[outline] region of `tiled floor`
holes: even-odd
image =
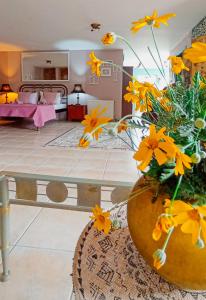
[[[132,181],[136,182],[137,176],[137,171],[135,162],[132,158],[133,153],[131,151],[115,150],[106,151],[97,149],[83,149],[65,148],[50,146],[45,146],[45,144],[67,131],[75,126],[79,126],[79,124],[59,121],[49,123],[39,132],[33,129],[19,128],[11,126],[0,126],[0,157],[3,157],[0,161],[0,170],[27,172],[35,173],[39,174],[56,175],[64,176],[102,179]]]
[[[74,252],[76,243],[81,232],[84,227],[89,220],[89,214],[85,213],[24,206],[17,206],[13,205],[11,209],[11,251],[10,260],[11,276],[9,281],[5,283],[0,283],[0,300],[69,300],[69,296],[72,288],[71,274],[72,270],[72,259]],[[95,179],[120,180],[124,181],[135,182],[138,176],[136,166],[130,151],[113,150],[107,151],[90,149],[86,150],[80,149],[72,149],[58,148],[44,145],[51,140],[73,127],[74,123],[62,122],[49,122],[40,132],[30,129],[7,126],[0,126],[0,170],[14,171],[41,174],[77,177]]]

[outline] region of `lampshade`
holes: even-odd
[[[70,93],[79,93],[77,94],[81,93],[85,93],[85,91],[83,89],[81,84],[74,84],[74,88],[72,92]]]
[[[8,93],[13,92],[13,91],[10,86],[9,84],[2,84],[2,86],[0,90],[0,92]]]

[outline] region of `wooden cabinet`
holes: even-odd
[[[76,104],[74,105],[68,105],[67,107],[67,111],[68,121],[80,121],[84,120],[84,118],[87,113],[87,105],[84,105]]]
[[[123,117],[129,114],[132,114],[132,104],[131,102],[129,103],[124,100],[124,96],[127,92],[126,88],[129,84],[129,81],[131,81],[131,78],[129,77],[124,73],[123,74],[122,94],[122,114],[121,116]],[[133,67],[127,66],[129,67],[124,67],[123,69],[132,76],[133,76]]]

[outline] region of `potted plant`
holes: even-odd
[[[160,53],[157,45],[154,28],[159,28],[161,24],[168,25],[167,21],[176,15],[170,14],[159,16],[156,10],[152,15],[133,22],[131,30],[135,33],[146,26],[150,27],[158,59],[157,61],[149,47],[148,50],[166,83],[165,89],[161,90],[154,84],[147,82],[139,82],[133,75],[132,77],[124,97],[125,101],[131,102],[135,105],[135,109],[143,113],[141,117],[135,114],[127,116],[115,123],[104,117],[102,111],[95,109],[91,115],[87,115],[82,123],[85,127],[83,135],[80,141],[80,146],[87,147],[93,139],[97,139],[104,129],[111,135],[119,137],[122,131],[132,132],[135,128],[142,132],[142,141],[137,145],[131,137],[131,148],[134,152],[134,158],[138,163],[138,168],[142,174],[128,200],[128,223],[131,236],[137,248],[149,264],[155,268],[167,280],[184,288],[201,290],[206,288],[206,152],[206,80],[197,72],[191,80],[191,85],[186,84],[181,74],[182,70],[189,71],[181,57],[169,56],[172,71],[176,76],[176,81],[173,85],[167,82]],[[184,58],[189,60],[193,63],[206,62],[206,43],[194,43],[191,48],[184,50]],[[111,223],[109,212],[103,212],[101,208],[96,207],[93,212],[94,225],[100,230],[104,230],[105,234],[117,226]],[[137,54],[126,39],[114,33],[107,33],[101,40],[106,45],[114,44],[117,38],[127,44],[144,69],[146,74],[150,76],[149,70],[147,70]],[[101,76],[101,66],[104,62],[95,56],[93,51],[88,62],[92,70],[97,76]]]

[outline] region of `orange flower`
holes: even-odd
[[[103,63],[102,61],[95,56],[94,52],[95,51],[91,52],[89,56],[91,60],[86,63],[91,66],[91,69],[92,73],[98,75],[96,76],[100,76],[101,74],[100,68]]]
[[[113,33],[107,33],[103,36],[102,41],[102,43],[105,45],[110,45],[115,43],[116,39],[116,35]]]
[[[186,49],[184,52],[184,58],[189,60],[193,63],[197,63],[206,62],[206,43],[196,42],[197,43],[193,43],[191,48]]]
[[[156,159],[159,165],[161,165],[167,162],[169,158],[174,158],[176,153],[175,154],[175,149],[173,145],[174,140],[170,137],[165,135],[164,133],[166,129],[167,128],[162,128],[157,132],[156,133],[156,128],[154,124],[150,126],[150,135],[145,138],[144,138],[140,144],[139,149],[134,155],[134,159],[138,161],[142,161],[138,168],[143,171],[149,164],[153,157],[154,158]]]
[[[191,167],[190,163],[192,162],[191,158],[182,152],[181,151],[176,145],[174,145],[176,153],[175,157],[176,165],[174,171],[175,169],[175,175],[178,176],[179,174],[182,175],[184,174],[184,167],[189,168],[187,169],[191,169]]]
[[[137,20],[139,21],[132,22],[133,26],[132,25],[131,31],[135,33],[139,31],[142,28],[146,26],[152,26],[158,28],[159,28],[161,23],[167,26],[169,26],[168,25],[167,21],[171,18],[176,16],[176,14],[171,14],[173,13],[162,15],[163,16],[158,16],[158,13],[155,9],[153,13],[151,16],[146,16],[142,19]]]
[[[129,93],[125,94],[124,97],[125,101],[130,102],[131,102],[136,105],[136,110],[140,110],[142,112],[152,111],[152,104],[150,99],[149,94],[151,94],[155,97],[159,97],[161,95],[159,91],[151,84],[147,82],[141,83],[137,81],[131,82],[130,80],[129,84],[130,85],[126,88]]]
[[[120,133],[123,131],[126,131],[128,127],[127,123],[125,121],[121,121],[117,128],[117,132]]]
[[[181,73],[182,69],[183,70],[189,71],[189,68],[185,66],[185,65],[181,57],[171,56],[170,55],[168,59],[171,61],[172,69],[173,73],[177,74]]]
[[[110,232],[112,225],[112,223],[110,219],[110,212],[103,212],[103,211],[97,204],[92,210],[93,214],[94,215],[90,217],[93,221],[94,219],[94,226],[97,230],[102,231],[104,231],[105,234],[108,234]]]
[[[196,244],[200,238],[200,234],[202,233],[203,238],[206,244],[206,223],[205,219],[206,215],[206,206],[193,206],[180,200],[175,200],[171,208],[171,211],[174,216],[173,218],[175,225],[176,226],[181,225],[181,231],[184,233],[193,235],[192,236],[192,244]]]
[[[84,135],[82,138],[81,136],[79,143],[79,147],[86,148],[88,147],[90,143],[89,140],[85,139]]]
[[[81,123],[84,127],[85,125],[84,134],[89,133],[90,133],[95,130],[96,131],[92,134],[94,138],[96,138],[97,141],[100,133],[101,134],[103,130],[101,127],[100,128],[96,128],[99,127],[99,126],[107,123],[112,119],[102,116],[106,109],[104,109],[100,111],[98,107],[92,110],[90,116],[88,113],[85,117],[85,121],[84,119]]]
[[[153,231],[152,236],[155,241],[158,241],[161,237],[163,232],[166,233],[168,233],[170,229],[170,228],[174,226],[174,222],[172,218],[173,217],[169,217],[163,214],[161,215],[160,215],[155,225],[155,227]]]

